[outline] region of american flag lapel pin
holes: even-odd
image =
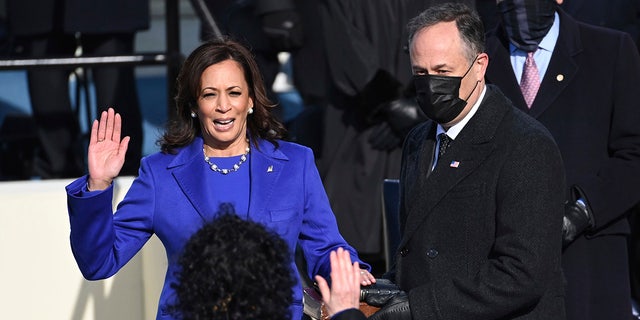
[[[267,171],[268,173],[273,172],[273,167],[271,164],[269,167],[268,165]]]
[[[452,168],[458,168],[460,164],[460,162],[459,161],[455,161],[455,160],[451,162],[449,166]]]

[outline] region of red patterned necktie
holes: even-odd
[[[528,107],[530,108],[535,98],[538,91],[540,85],[540,81],[538,72],[537,67],[535,61],[533,57],[534,52],[528,52],[526,60],[524,66],[520,86],[523,96]]]

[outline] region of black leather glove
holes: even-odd
[[[369,317],[368,319],[381,320],[412,320],[410,309],[408,297],[405,292],[401,291],[400,293],[396,295],[383,307],[378,311]]]
[[[281,10],[267,13],[261,16],[262,28],[265,34],[269,39],[275,50],[280,51],[291,51],[300,48],[303,44],[303,39],[304,37],[300,18],[297,12],[293,10]]]
[[[411,129],[416,125],[428,119],[424,114],[414,98],[407,98],[403,97],[392,101],[384,105],[381,110],[386,120],[390,125],[392,129],[400,135],[404,139]]]
[[[390,151],[398,147],[402,144],[403,140],[390,126],[387,122],[380,122],[373,127],[369,136],[368,141],[372,148],[383,151]]]
[[[361,288],[360,300],[365,302],[369,305],[377,307],[381,307],[390,301],[393,297],[401,292],[398,286],[387,279],[376,279],[376,283]]]
[[[587,203],[585,194],[583,192],[578,186],[573,186],[570,199],[565,204],[565,210],[563,218],[563,226],[562,231],[563,239],[563,248],[565,248],[576,239],[579,235],[594,227],[594,220],[592,212]]]
[[[401,145],[411,129],[416,125],[426,120],[427,118],[419,107],[415,99],[403,97],[379,105],[368,120],[371,123],[377,123],[372,134],[368,140],[374,149],[389,151]]]

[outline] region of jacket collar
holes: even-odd
[[[259,214],[266,209],[266,205],[273,195],[277,181],[283,171],[288,158],[282,151],[266,140],[258,139],[258,148],[252,143],[250,166],[250,199],[249,210],[250,216]],[[197,211],[203,219],[211,214],[213,206],[210,202],[211,197],[207,196],[202,190],[206,190],[205,179],[201,178],[207,174],[211,174],[206,165],[203,165],[203,155],[202,151],[203,141],[202,137],[196,137],[193,142],[179,150],[175,158],[166,168],[170,171],[176,182]]]

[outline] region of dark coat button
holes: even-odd
[[[432,259],[437,257],[438,255],[438,251],[434,249],[429,249],[427,252],[427,256]]]
[[[400,251],[401,256],[403,256],[403,257],[407,255],[409,253],[409,249],[405,247],[403,247]]]

